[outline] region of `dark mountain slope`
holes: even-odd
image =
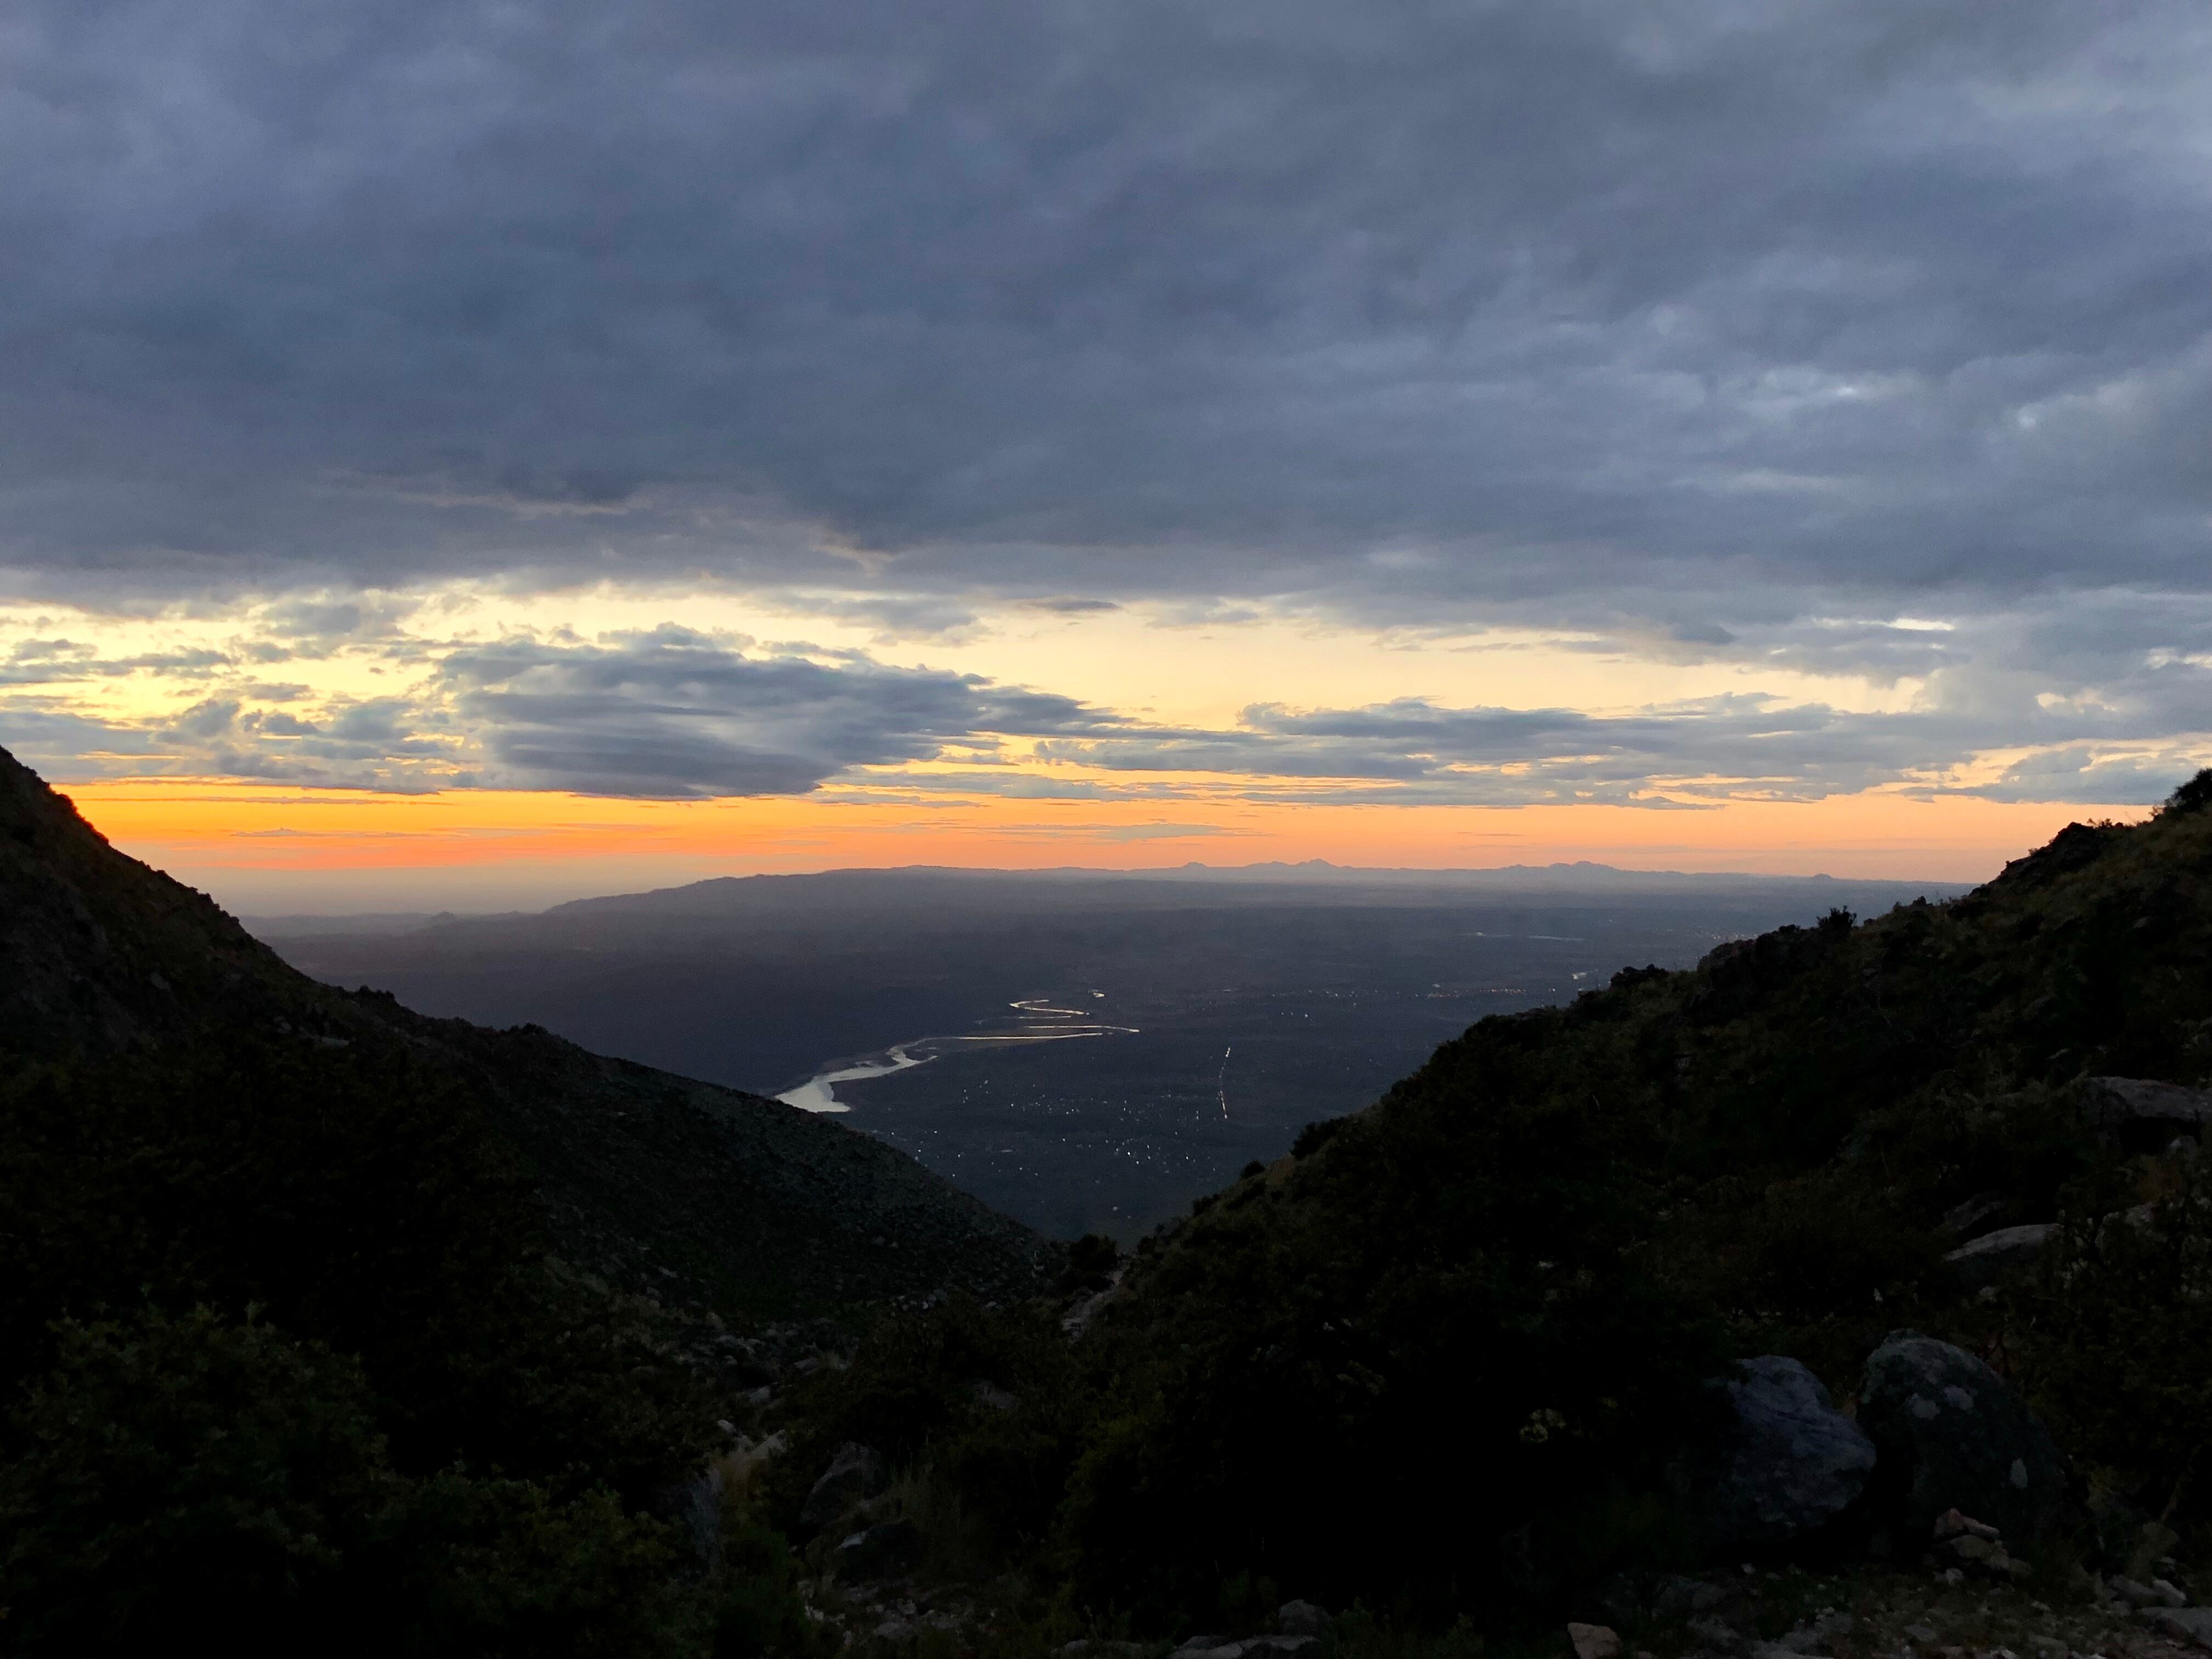
[[[1138,1264],[1103,1331],[1137,1424],[1094,1449],[1074,1485],[1070,1511],[1099,1583],[1191,1596],[1193,1561],[1371,1596],[1393,1588],[1508,1601],[1668,1534],[1657,1505],[1662,1465],[1694,1420],[1700,1382],[1731,1355],[1793,1353],[1846,1396],[1881,1334],[1908,1323],[1975,1344],[2017,1368],[2063,1428],[2087,1421],[2065,1380],[2078,1359],[2056,1342],[2098,1275],[2051,1281],[2043,1301],[1973,1299],[1942,1258],[1970,1230],[2088,1216],[2193,1190],[2195,1146],[2126,1146],[2098,1120],[2090,1077],[2114,1074],[2195,1085],[2212,1070],[2212,823],[2207,776],[2142,827],[2075,826],[1966,898],[1856,922],[1846,914],[1719,948],[1692,972],[1627,969],[1572,1005],[1482,1021],[1363,1114],[1310,1131],[1294,1159],[1224,1192]],[[1409,1513],[1437,1489],[1483,1494],[1477,1535],[1377,1536],[1355,1517]],[[1133,1547],[1128,1502],[1137,1492],[1157,1513],[1208,1516],[1206,1535],[1156,1529]],[[2166,1479],[2191,1448],[2143,1449],[2112,1481]],[[1291,1470],[1282,1449],[1316,1424],[1330,1425],[1328,1457]],[[2074,1449],[2111,1462],[2124,1453],[2082,1432]],[[2129,1362],[2112,1352],[2108,1396]]]
[[[495,1031],[417,1017],[386,997],[343,994],[296,973],[203,896],[113,850],[58,794],[0,750],[0,1057],[81,1060],[276,1036],[310,1049],[387,1054],[451,1077],[489,1132],[519,1157],[544,1206],[559,1254],[615,1280],[732,1315],[809,1310],[957,1287],[997,1297],[1034,1290],[1051,1249],[890,1147],[772,1101],[594,1055],[535,1029]]]
[[[338,1018],[326,994],[294,972],[204,896],[114,850],[61,797],[0,749],[0,1053],[50,1058],[106,1054],[191,1036],[219,1008],[226,1019],[267,1024],[294,1016],[317,1028]]]
[[[592,1055],[537,1030],[494,1031],[414,1016],[386,996],[343,994],[294,972],[203,897],[114,851],[35,777],[0,752],[0,1610],[9,1653],[103,1653],[195,1638],[246,1651],[685,1654],[810,1645],[779,1540],[763,1532],[704,1560],[671,1518],[756,1381],[727,1323],[796,1313],[852,1316],[921,1293],[1031,1294],[1056,1252],[881,1144],[768,1101]]]
[[[2105,1528],[2212,1522],[2204,1425],[2212,1420],[2212,1187],[2196,1157],[2212,1101],[2135,1121],[2113,1110],[2112,1076],[2201,1087],[2212,1060],[2212,772],[2142,826],[2076,825],[1966,898],[1782,929],[1717,949],[1692,971],[1627,969],[1572,1004],[1482,1020],[1362,1113],[1308,1128],[1292,1155],[1199,1202],[1191,1218],[1147,1240],[1060,1378],[1009,1423],[963,1405],[945,1369],[935,1416],[913,1408],[915,1356],[989,1346],[965,1327],[903,1330],[870,1347],[800,1415],[808,1455],[869,1432],[942,1470],[990,1467],[1018,1443],[1027,1479],[1051,1492],[1022,1521],[1080,1605],[1121,1609],[1158,1632],[1202,1626],[1268,1583],[1319,1600],[1498,1626],[1569,1612],[1618,1571],[1698,1565],[1703,1521],[1669,1474],[1711,1428],[1712,1380],[1738,1357],[1794,1356],[1848,1402],[1884,1334],[1905,1326],[1973,1348],[2027,1392],[2101,1507],[2064,1551],[2097,1561]],[[1989,1285],[1945,1257],[1990,1229],[2053,1223],[2044,1254]],[[999,1333],[1007,1376],[1053,1363],[1012,1328]]]

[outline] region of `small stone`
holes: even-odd
[[[1610,1626],[1571,1622],[1565,1627],[1577,1659],[1620,1659],[1623,1646],[1620,1635]]]
[[[2152,1581],[2148,1588],[2160,1597],[2166,1607],[2173,1608],[2185,1607],[2189,1603],[2189,1596],[2179,1587],[2166,1578],[2159,1578]]]
[[[1957,1537],[1963,1534],[1993,1542],[2001,1535],[1996,1528],[1965,1515],[1954,1507],[1938,1516],[1934,1526],[1934,1535],[1939,1541]]]
[[[1938,1639],[1938,1633],[1934,1628],[1923,1624],[1916,1624],[1904,1627],[1903,1634],[1915,1643],[1923,1645],[1934,1644]]]

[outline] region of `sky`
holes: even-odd
[[[898,863],[1120,866],[1284,859],[1464,867],[1586,857],[1626,866],[1979,878],[2074,817],[2136,817],[2212,757],[2212,13],[2190,3],[1443,0],[343,1],[304,10],[264,0],[16,0],[0,36],[0,743],[70,792],[116,842],[246,908],[500,908],[732,872]]]

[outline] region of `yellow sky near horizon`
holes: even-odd
[[[696,802],[624,800],[527,792],[458,791],[410,795],[283,788],[219,780],[100,781],[68,789],[81,811],[119,848],[245,911],[521,908],[721,876],[914,865],[1134,869],[1321,859],[1345,866],[1468,869],[1584,860],[1634,868],[1978,882],[2076,818],[2142,817],[2144,807],[2099,808],[1875,793],[1813,802],[1734,802],[1711,810],[1657,811],[1610,806],[1418,807],[1176,801],[1167,813],[1155,802],[960,800],[928,806],[780,796]]]
[[[1503,628],[1364,628],[1291,609],[998,606],[898,627],[817,596],[602,586],[530,593],[458,583],[407,593],[265,600],[136,614],[0,605],[1,743],[60,730],[39,764],[118,845],[246,911],[520,908],[727,874],[908,865],[1133,868],[1320,859],[1352,866],[1464,868],[1587,860],[1631,867],[1979,881],[2076,817],[2139,817],[2147,807],[1990,799],[1949,792],[1991,782],[2027,750],[1988,750],[1854,793],[1848,788],[1758,775],[1761,764],[1799,764],[1790,738],[1737,779],[1701,777],[1694,763],[1632,786],[1640,803],[1468,804],[1460,783],[1510,790],[1547,762],[1453,762],[1444,773],[1323,775],[1344,749],[1272,748],[1246,709],[1367,711],[1413,699],[1430,713],[1576,710],[1548,755],[1591,747],[1590,794],[1604,793],[1606,732],[1577,735],[1573,717],[1693,730],[1706,709],[1813,706],[1863,722],[1934,708],[1926,680],[1807,670],[1802,658],[1701,655],[1654,641]],[[846,696],[940,696],[951,675],[1065,697],[1121,722],[1115,742],[1161,733],[1245,742],[1250,770],[1208,771],[1207,748],[1155,757],[1035,737],[952,736],[935,756],[829,767],[819,788],[687,800],[573,792],[483,775],[474,787],[443,787],[495,755],[470,729],[467,700],[441,672],[459,653],[513,646],[600,663],[672,623],[711,645],[704,672],[787,659],[836,683],[804,731],[764,726],[761,743],[836,738]],[[342,786],[291,759],[324,750],[368,713],[368,769]],[[705,728],[742,744],[754,729],[695,702],[628,728],[640,740]],[[1946,623],[1838,621],[1929,637]],[[681,665],[647,700],[690,696]],[[1399,739],[1417,757],[1431,739],[1419,731]],[[192,722],[227,706],[232,724]],[[647,696],[625,680],[608,698]]]

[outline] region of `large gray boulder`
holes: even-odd
[[[2152,1080],[2112,1077],[2086,1078],[2081,1085],[2094,1123],[2104,1135],[2131,1151],[2155,1151],[2177,1135],[2201,1135],[2212,1121],[2212,1095],[2175,1085]]]
[[[1816,1531],[1845,1513],[1863,1494],[1876,1462],[1876,1449],[1857,1424],[1837,1410],[1825,1385],[1799,1361],[1778,1355],[1741,1361],[1733,1376],[1721,1381],[1728,1409],[1719,1441],[1686,1473],[1685,1496],[1697,1513],[1713,1547],[1732,1550],[1771,1547]]]
[[[883,1464],[872,1448],[849,1442],[840,1448],[830,1465],[811,1489],[800,1509],[800,1519],[807,1527],[818,1528],[830,1525],[866,1498],[882,1492],[886,1483]]]
[[[2065,1500],[2065,1469],[2053,1441],[2018,1395],[1984,1362],[1952,1345],[1907,1329],[1892,1333],[1869,1358],[1857,1419],[1879,1451],[1881,1464],[1874,1499],[1907,1538],[1927,1538],[1937,1517],[1954,1509],[1997,1528],[2010,1540],[2042,1533],[2057,1519]]]

